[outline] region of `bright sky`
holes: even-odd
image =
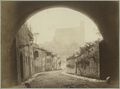
[[[84,25],[85,35],[85,41],[88,42],[93,41],[99,38],[102,39],[102,36],[101,36],[95,33],[99,33],[99,31],[96,25],[93,21],[83,14],[77,11],[67,8],[60,7],[58,8],[50,8],[39,12],[30,17],[27,21],[28,24],[31,28],[33,33],[39,33],[39,35],[36,35],[36,37],[37,43],[44,44],[46,42],[52,41],[54,37],[56,29],[61,28],[80,27],[78,28],[83,29],[83,26],[80,25]]]

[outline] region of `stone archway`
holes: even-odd
[[[2,20],[1,29],[2,29],[1,32],[2,39],[1,48],[2,53],[1,56],[1,64],[2,70],[1,68],[2,87],[8,87],[13,86],[17,84],[17,74],[16,76],[17,70],[14,68],[18,65],[13,61],[15,61],[15,57],[14,55],[15,51],[13,50],[12,49],[12,45],[14,38],[15,35],[21,26],[26,20],[28,17],[37,11],[39,11],[52,6],[63,6],[75,9],[76,10],[82,12],[87,15],[96,22],[103,36],[104,40],[105,48],[107,45],[107,49],[109,52],[109,54],[104,54],[110,58],[110,59],[103,62],[105,62],[109,64],[107,65],[109,69],[111,68],[111,70],[105,69],[107,70],[105,71],[109,71],[113,79],[118,79],[119,57],[119,27],[118,29],[119,25],[119,4],[117,1],[113,1],[105,2],[104,1],[98,2],[92,1],[94,2],[86,1],[88,2],[80,1],[69,1],[71,2],[65,1],[51,1],[53,2],[47,1],[41,1],[36,2],[30,1],[31,2],[23,1],[2,1],[2,11],[1,17],[2,15],[1,22]],[[105,65],[104,65],[102,66],[107,66]]]

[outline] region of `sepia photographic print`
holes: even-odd
[[[119,88],[119,1],[1,1],[1,88]]]

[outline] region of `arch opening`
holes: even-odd
[[[98,78],[99,80],[100,76],[100,69],[99,64],[100,66],[99,57],[99,44],[103,39],[103,38],[97,26],[90,18],[83,14],[77,11],[73,10],[69,8],[62,7],[58,7],[54,8],[50,8],[45,10],[43,10],[35,14],[28,19],[21,28],[18,33],[19,39],[19,44],[21,45],[20,43],[24,44],[23,48],[25,55],[27,51],[27,56],[29,56],[29,60],[31,64],[29,64],[30,67],[28,69],[24,67],[28,72],[29,70],[33,71],[32,74],[36,74],[34,70],[37,70],[37,73],[40,72],[48,70],[50,71],[54,70],[63,69],[69,73],[69,70],[74,69],[73,73],[87,77]],[[41,56],[37,56],[37,63],[36,61],[34,62],[35,55],[40,55]],[[33,53],[34,50],[38,50],[36,54],[36,51]],[[28,64],[25,63],[25,65],[28,65]],[[87,73],[85,75],[84,71],[85,72]],[[22,37],[24,38],[20,38],[20,36]],[[75,64],[75,65],[72,64],[76,63]]]

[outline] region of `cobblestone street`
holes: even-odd
[[[107,87],[113,87],[108,84],[101,82],[92,82],[85,80],[80,79],[68,76],[62,73],[62,71],[49,71],[51,72],[46,72],[38,74],[30,83],[31,87],[34,88],[98,88],[102,87],[100,88]]]

